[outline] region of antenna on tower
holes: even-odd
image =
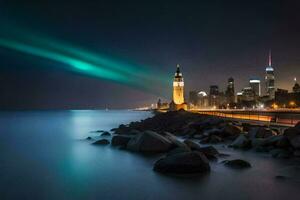
[[[268,63],[269,61],[269,65],[271,68],[272,62],[271,49],[269,51],[269,60]]]

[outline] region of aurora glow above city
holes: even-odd
[[[221,1],[186,4],[166,1],[158,5],[144,2],[125,3],[91,2],[86,3],[62,1],[31,2],[7,1],[0,1],[0,68],[2,91],[0,107],[4,109],[57,108],[132,108],[154,104],[160,98],[164,100],[171,100],[172,76],[176,65],[180,64],[184,74],[186,97],[189,91],[198,90],[208,92],[210,85],[218,85],[221,91],[225,91],[228,77],[234,77],[236,91],[240,91],[248,85],[249,79],[254,78],[264,79],[265,68],[268,64],[268,53],[272,48],[272,58],[276,79],[276,87],[292,90],[294,78],[300,76],[300,62],[298,58],[298,52],[300,41],[298,35],[300,31],[298,26],[299,18],[296,14],[298,3],[291,1],[284,2],[280,1],[265,2],[255,1],[239,3]],[[17,99],[23,99],[22,103]],[[54,96],[56,101],[51,100]]]

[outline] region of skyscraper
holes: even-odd
[[[257,97],[261,96],[261,91],[260,80],[256,78],[253,78],[249,80],[249,84],[253,91],[255,96]]]
[[[181,66],[177,65],[177,69],[174,77],[173,86],[173,100],[175,104],[183,104],[184,102],[184,80],[181,72],[180,71],[180,67]]]
[[[294,93],[300,93],[300,85],[298,83],[296,78],[294,78],[294,81],[295,83],[292,89]]]
[[[234,103],[235,101],[235,97],[234,84],[234,80],[232,77],[228,79],[228,82],[226,92],[225,91],[226,99],[227,103]]]
[[[266,68],[265,85],[266,83],[266,95],[269,96],[270,99],[274,99],[275,95],[275,79],[274,70],[272,66],[271,50],[269,53],[269,62],[267,67]]]

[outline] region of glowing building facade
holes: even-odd
[[[253,79],[250,79],[249,84],[253,91],[255,96],[257,97],[261,96],[261,89],[260,80],[255,78],[251,78]]]
[[[275,79],[274,70],[272,66],[271,53],[270,51],[269,56],[269,63],[266,69],[265,83],[266,85],[266,95],[269,96],[270,99],[274,99],[275,95]]]
[[[181,66],[177,65],[177,69],[175,75],[173,83],[173,99],[174,103],[179,105],[184,103],[184,80],[181,72],[180,71],[180,67]]]

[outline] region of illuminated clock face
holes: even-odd
[[[179,86],[183,87],[184,86],[184,82],[173,82],[173,86],[179,87]]]

